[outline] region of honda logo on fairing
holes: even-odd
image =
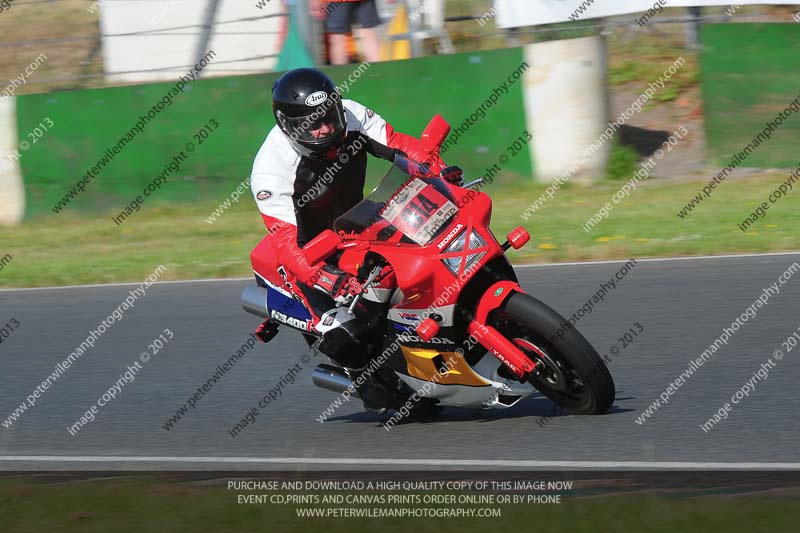
[[[438,250],[440,251],[450,243],[460,231],[464,227],[463,224],[458,224],[437,246]]]
[[[318,91],[313,93],[306,98],[305,103],[308,106],[314,106],[322,103],[326,101],[328,97],[324,91]]]
[[[271,317],[285,324],[307,331],[311,331],[311,322],[307,320],[305,321],[287,315],[275,310],[271,310]]]

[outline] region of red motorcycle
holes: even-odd
[[[348,307],[335,310],[331,322],[354,314],[366,325],[364,340],[374,358],[367,374],[396,392],[395,407],[410,400],[424,412],[436,412],[445,406],[493,408],[509,408],[537,390],[561,406],[581,415],[605,413],[615,400],[615,385],[607,367],[590,343],[573,327],[561,337],[553,334],[567,321],[558,313],[523,290],[505,253],[510,248],[519,249],[531,239],[524,227],[513,229],[501,244],[489,229],[492,207],[490,196],[469,188],[481,183],[481,179],[461,187],[450,185],[419,164],[399,156],[383,180],[366,198],[336,220],[334,230],[324,231],[303,248],[311,265],[335,256],[337,267],[359,277],[365,290]],[[323,332],[311,327],[310,312],[284,289],[284,283],[275,272],[274,259],[257,247],[251,257],[259,285],[246,288],[242,296],[244,309],[261,317],[271,317],[304,333],[309,344]],[[340,393],[354,388],[346,371],[333,363],[317,366],[312,379],[317,386]],[[423,140],[438,148],[451,127],[437,115],[423,133]],[[377,293],[375,280],[389,272],[395,274],[397,287],[382,298]],[[376,313],[375,301],[384,306],[382,313]]]

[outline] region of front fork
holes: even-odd
[[[491,311],[502,306],[503,302],[514,292],[523,292],[521,288],[517,283],[510,281],[500,281],[491,286],[478,303],[475,315],[467,327],[467,333],[472,336],[483,346],[494,355],[520,379],[524,379],[536,369],[536,364],[514,344],[493,327],[487,324],[488,316]]]

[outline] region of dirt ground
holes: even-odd
[[[628,121],[627,125],[651,131],[658,131],[669,137],[682,126],[689,132],[678,144],[659,161],[650,177],[688,180],[697,178],[706,174],[708,170],[705,160],[705,137],[702,106],[699,87],[692,87],[673,101],[660,103],[649,109],[644,109]],[[639,97],[639,92],[628,90],[612,90],[612,117],[615,118],[626,109]]]
[[[644,109],[628,121],[627,125],[648,130],[648,134],[660,131],[660,137],[671,135],[683,126],[689,133],[669,152],[658,162],[650,174],[650,180],[660,180],[667,179],[679,182],[710,179],[719,172],[719,168],[713,162],[706,159],[706,144],[703,108],[699,87],[692,87],[670,102],[662,102],[648,109]],[[615,118],[640,96],[637,91],[612,89],[612,117]],[[734,181],[757,175],[768,175],[784,172],[784,169],[770,168],[739,167],[729,173],[729,180]],[[642,161],[646,160],[649,156],[644,156]]]

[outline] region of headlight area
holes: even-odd
[[[473,228],[467,228],[459,234],[443,252],[445,254],[459,253],[459,255],[441,259],[442,262],[453,275],[458,277],[461,272],[471,271],[473,267],[485,256],[487,250],[477,251],[486,248],[487,244],[483,237]],[[469,252],[475,250],[474,254]]]

